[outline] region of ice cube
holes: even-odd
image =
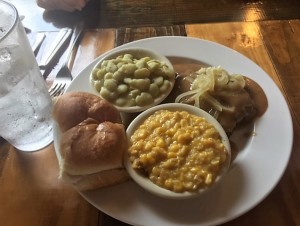
[[[9,92],[11,89],[13,87],[21,81],[24,76],[24,71],[19,67],[17,62],[20,57],[16,54],[17,52],[18,45],[12,45],[0,49],[0,92],[2,96]]]
[[[9,48],[7,47],[3,47],[5,48],[1,48],[0,51],[0,63],[2,63],[9,62],[11,59],[11,52]]]
[[[2,9],[0,9],[0,38],[1,38],[9,31],[13,24],[13,21],[14,17],[10,16],[7,15],[7,12]]]

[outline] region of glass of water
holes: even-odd
[[[34,151],[39,150],[51,143],[53,139],[51,114],[52,108],[52,101],[45,82],[40,71],[26,34],[18,15],[16,8],[11,4],[5,1],[0,0],[0,136],[6,140],[17,149],[24,151]]]

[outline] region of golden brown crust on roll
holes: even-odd
[[[61,131],[61,137],[59,153],[61,158],[59,158],[60,178],[74,186],[79,191],[94,189],[116,184],[127,180],[129,176],[123,165],[123,155],[127,149],[127,139],[125,131],[119,111],[113,105],[97,96],[89,93],[81,92],[71,92],[65,94],[54,100],[53,117],[59,126]]]
[[[64,160],[61,167],[72,175],[79,175],[95,173],[104,170],[117,168],[121,168],[123,156],[127,148],[127,141],[124,130],[124,126],[121,124],[109,122],[104,122],[100,124],[95,120],[91,119],[87,119],[76,126],[63,133],[61,141],[61,155]]]
[[[55,102],[52,114],[54,119],[56,120],[59,125],[62,132],[64,132],[69,129],[75,126],[81,122],[88,118],[92,118],[96,120],[100,123],[107,121],[118,123],[122,123],[121,117],[117,109],[107,101],[102,99],[95,95],[89,93],[83,92],[69,92],[59,97]]]

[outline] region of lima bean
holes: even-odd
[[[160,63],[155,61],[150,61],[146,64],[148,64],[148,68],[150,71],[152,73],[160,67]]]
[[[112,79],[106,79],[105,81],[104,79],[104,84],[103,84],[105,88],[107,88],[109,91],[114,92],[117,90],[118,85],[116,80]]]
[[[128,92],[128,86],[125,84],[119,84],[117,88],[117,93],[120,94],[124,94]]]
[[[101,68],[105,68],[108,63],[108,60],[104,60],[101,64]]]
[[[164,77],[171,78],[174,76],[174,71],[165,65],[165,66],[162,67],[163,74],[166,76]]]
[[[97,74],[97,73],[99,69],[98,68],[94,68],[92,71],[92,78],[93,80],[97,80],[98,79]]]
[[[130,54],[124,54],[123,59],[123,61],[130,63],[134,62],[133,61],[133,56]]]
[[[94,86],[97,91],[100,92],[101,88],[103,85],[103,80],[98,80],[94,81]]]
[[[101,80],[102,79],[103,79],[106,73],[106,70],[101,68],[101,70],[100,68],[97,72],[97,79]]]
[[[100,91],[100,95],[104,98],[109,100],[110,98],[110,91],[108,90],[104,87],[102,87]]]
[[[123,65],[118,69],[119,71],[129,75],[133,74],[136,69],[136,68],[135,64],[131,63],[127,63],[129,64],[125,64]]]
[[[159,88],[161,93],[165,93],[169,88],[171,85],[170,81],[168,80],[164,80],[164,81],[161,87]]]
[[[136,70],[135,69],[134,76],[135,78],[140,79],[148,78],[150,75],[150,71],[146,68],[140,68]]]
[[[158,87],[162,86],[163,82],[164,82],[164,78],[162,76],[158,76],[158,77],[153,78],[153,83],[155,83]]]
[[[117,67],[119,68],[126,63],[122,61],[121,61],[117,63]]]
[[[117,71],[113,73],[113,78],[118,81],[120,82],[124,79],[125,75],[125,74],[119,71]]]
[[[156,85],[158,84],[153,83],[151,85],[150,83],[149,90],[149,91],[153,98],[155,98],[159,96],[160,92],[160,90],[158,86]]]
[[[106,71],[108,72],[112,72],[113,73],[118,70],[117,66],[115,65],[113,61],[108,61],[108,63],[106,67]]]
[[[137,89],[141,91],[147,91],[149,89],[150,81],[149,79],[132,79],[132,82],[130,83],[130,87],[134,89]]]
[[[140,90],[136,89],[132,90],[131,90],[128,95],[133,98],[136,98],[139,94],[140,96],[141,91],[140,93]]]
[[[136,66],[138,69],[145,68],[147,67],[147,62],[145,58],[141,58],[143,59],[137,60],[134,62]]]
[[[112,79],[113,77],[113,73],[109,72],[107,72],[104,76],[104,80],[108,79]]]
[[[141,94],[137,96],[135,100],[137,105],[140,106],[145,106],[149,104],[153,103],[153,101],[154,101],[152,97],[149,93],[143,92]]]
[[[132,81],[132,79],[133,78],[125,77],[123,81],[125,82],[123,83],[130,85]]]

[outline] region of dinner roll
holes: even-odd
[[[61,158],[59,160],[60,173],[59,177],[72,185],[79,191],[95,189],[120,183],[130,178],[123,165],[123,156],[128,147],[126,133],[121,119],[120,114],[116,108],[108,102],[93,94],[81,92],[70,92],[61,96],[54,102],[53,113],[53,117],[59,126],[61,134],[59,153]]]
[[[107,121],[118,123],[122,123],[121,117],[119,111],[111,104],[107,100],[102,99],[98,96],[89,93],[83,92],[70,92],[60,96],[55,100],[54,104],[53,113],[53,117],[59,125],[61,132],[64,132],[69,129],[75,126],[81,122],[88,118],[92,118],[96,120],[100,123]]]
[[[110,122],[104,122],[99,124],[96,120],[89,118],[62,134],[61,142],[60,146],[61,150],[61,154],[63,161],[62,169],[69,173],[75,175],[90,174],[105,170],[108,170],[122,167],[122,160],[123,154],[127,149],[126,141],[127,143],[123,125]]]

